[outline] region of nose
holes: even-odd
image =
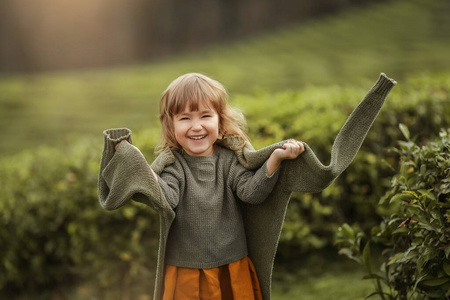
[[[197,121],[193,122],[191,129],[194,131],[198,131],[202,130],[202,125],[200,121]]]

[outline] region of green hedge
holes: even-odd
[[[99,288],[100,298],[114,299],[115,294],[120,299],[118,291],[129,291],[138,277],[149,283],[141,288],[149,293],[147,286],[153,284],[159,223],[156,213],[142,205],[133,204],[115,212],[109,212],[100,208],[97,196],[97,179],[101,140],[85,140],[65,149],[42,148],[1,160],[0,165],[0,187],[2,192],[0,197],[0,260],[0,295],[7,295],[11,297],[22,291],[33,294],[39,294],[43,290],[72,283],[77,280],[89,278],[93,285]],[[109,291],[111,287],[117,287],[114,291]]]
[[[101,298],[116,299],[150,294],[152,290],[157,248],[158,217],[152,210],[136,203],[131,203],[118,211],[108,212],[101,209],[98,203],[96,188],[98,169],[103,142],[101,132],[97,138],[78,140],[64,149],[41,148],[0,159],[0,261],[0,294],[13,295],[23,291],[32,293],[79,280],[88,280]],[[398,122],[404,123],[423,140],[430,138],[442,127],[450,127],[450,73],[408,79],[395,87],[356,159],[345,173],[330,187],[320,194],[295,194],[289,207],[279,249],[278,262],[289,261],[306,252],[332,245],[334,231],[342,222],[356,223],[367,229],[378,220],[373,208],[389,186],[388,178],[394,172],[383,163],[383,159],[393,160],[382,151],[399,138]],[[272,94],[258,91],[251,95],[235,95],[231,103],[241,108],[247,116],[250,136],[256,149],[286,138],[294,138],[306,141],[323,161],[327,162],[333,139],[348,115],[366,93],[373,81],[357,87],[310,87],[303,90]],[[152,153],[159,136],[158,127],[137,131],[133,136],[134,141],[150,161],[154,158]]]
[[[380,200],[380,204],[392,213],[382,217],[382,221],[371,229],[368,243],[365,234],[345,224],[340,229],[337,236],[337,243],[340,248],[340,253],[346,255],[350,258],[364,264],[367,274],[365,278],[375,280],[375,291],[370,295],[378,295],[382,299],[450,299],[450,236],[449,232],[450,218],[450,129],[441,131],[439,138],[422,146],[418,145],[410,138],[408,128],[402,124],[401,128],[407,141],[399,141],[399,146],[393,150],[399,154],[401,163],[391,181],[391,189]],[[381,263],[373,264],[371,254],[372,250],[380,247],[383,257]],[[366,246],[361,247],[363,239]]]

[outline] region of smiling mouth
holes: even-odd
[[[189,137],[190,139],[195,140],[200,140],[206,137],[206,135],[201,135],[203,136],[195,136]]]

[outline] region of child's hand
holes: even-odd
[[[272,153],[267,162],[267,175],[270,176],[273,174],[280,165],[283,160],[288,159],[294,159],[298,157],[305,149],[303,143],[295,140],[291,140],[287,142],[281,147],[277,149]]]
[[[282,148],[276,149],[273,153],[274,156],[281,161],[287,159],[294,159],[298,157],[303,151],[304,153],[304,146],[302,142],[297,141],[293,140],[289,140],[288,142],[284,144]]]
[[[118,148],[122,142],[124,142],[128,143],[128,141],[126,140],[122,140],[116,144],[115,147],[116,152]]]

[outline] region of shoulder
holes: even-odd
[[[218,157],[219,161],[224,161],[232,163],[237,162],[238,164],[238,158],[236,152],[228,148],[218,145],[216,146],[215,155],[219,156]]]
[[[171,151],[172,155],[172,158],[169,163],[168,161],[165,165],[163,170],[172,169],[176,169],[181,170],[182,168],[182,166],[185,162],[183,155],[176,151]]]
[[[175,159],[174,152],[168,148],[166,148],[160,153],[158,155],[151,165],[151,166],[155,173],[159,174],[168,166],[174,163]]]
[[[165,165],[164,167],[158,175],[164,180],[168,180],[170,178],[177,181],[182,182],[186,176],[186,170],[185,163],[183,163],[183,157],[176,152],[173,152],[173,161],[169,164]]]
[[[222,165],[222,169],[230,176],[232,177],[243,172],[248,170],[244,167],[239,160],[237,152],[228,148],[218,146],[216,150],[218,158],[218,159],[217,163]]]

